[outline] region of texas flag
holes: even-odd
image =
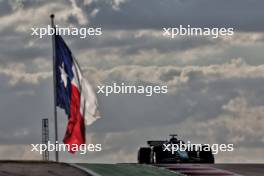
[[[93,90],[91,85],[85,80],[81,72],[81,70],[76,60],[73,56],[70,50],[60,35],[55,35],[55,53],[56,59],[55,58],[56,81],[56,105],[64,110],[68,117],[68,122],[65,136],[63,140],[64,144],[69,144],[72,148],[72,144],[80,146],[80,145],[85,143],[85,124],[89,125],[93,122],[100,117],[98,109],[98,105],[96,95]]]

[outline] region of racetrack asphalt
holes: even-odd
[[[215,168],[227,170],[241,175],[248,176],[264,176],[264,164],[213,164],[215,165],[210,165],[210,166]]]
[[[237,176],[264,176],[264,164],[168,164],[154,165],[164,169],[159,169],[155,167],[146,165],[134,164],[91,164],[79,163],[78,166],[84,167],[93,171],[99,175],[104,176],[108,176],[112,175],[117,176],[135,176],[133,175],[142,176],[147,176],[145,175],[154,176],[158,176],[163,175],[171,176],[182,175],[178,173],[181,173],[190,176],[232,176],[236,175]],[[50,162],[34,161],[0,161],[0,176],[74,176],[93,176],[92,171],[90,174],[79,168],[71,164],[63,163]],[[167,169],[178,172],[177,173],[169,172],[165,170]]]
[[[196,175],[203,176],[264,176],[264,164],[160,164],[154,166],[165,168],[170,170],[179,172],[188,176],[198,176]]]
[[[0,161],[0,176],[88,176],[90,175],[83,171],[68,164],[62,163],[49,162],[33,161]]]

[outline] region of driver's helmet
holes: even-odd
[[[170,143],[175,144],[177,144],[179,142],[177,138],[176,137],[172,137],[170,140]]]

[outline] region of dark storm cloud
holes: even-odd
[[[28,63],[26,62],[32,62],[34,59],[39,58],[51,58],[51,43],[49,35],[41,39],[37,38],[39,37],[31,36],[31,32],[30,27],[25,34],[25,32],[19,32],[15,30],[14,26],[9,26],[0,32],[0,63],[5,65],[9,63],[16,62],[18,62],[23,63],[27,65]]]
[[[104,1],[106,0],[93,1],[86,3],[82,0],[74,1],[78,8],[82,9],[91,22],[89,25],[102,27],[105,29],[113,28],[111,29],[160,29],[163,27],[167,27],[190,24],[197,27],[233,27],[238,31],[264,31],[264,23],[261,19],[264,17],[264,13],[262,7],[264,6],[264,2],[259,0],[254,0],[250,1],[244,0],[219,1],[215,0],[202,0],[198,1],[194,0],[187,0],[183,1],[179,0],[172,1],[168,0],[161,1],[157,0],[147,1],[149,0],[127,0],[119,4],[117,9],[114,6],[114,1]],[[8,14],[12,12],[12,8],[18,7],[26,10],[47,5],[45,4],[56,3],[53,1],[42,1],[25,0],[21,1],[9,1],[13,3],[8,3],[8,1],[1,1],[2,14]],[[68,15],[68,22],[75,24],[77,24],[78,21],[73,13]],[[72,2],[70,1],[63,0],[55,2],[60,6],[60,4],[71,6]],[[95,8],[99,10],[95,16],[91,15]]]
[[[230,20],[240,21],[246,26],[253,28],[254,24],[246,24],[251,21],[246,19],[241,13],[248,13],[252,11],[250,17],[255,24],[257,19],[261,19],[255,17],[255,11],[260,17],[263,11],[259,12],[259,7],[262,3],[257,1],[234,3],[237,1],[230,1],[227,6],[224,2],[208,1],[169,1],[159,2],[154,1],[150,3],[146,1],[126,1],[120,4],[118,10],[112,8],[112,4],[106,1],[93,1],[89,4],[84,5],[84,1],[76,1],[77,6],[83,9],[83,13],[90,17],[91,23],[89,26],[103,27],[103,35],[98,37],[92,37],[85,39],[71,38],[72,44],[69,46],[74,49],[73,53],[78,53],[83,50],[96,49],[99,55],[111,51],[115,49],[119,49],[121,57],[137,54],[142,51],[148,51],[155,50],[162,54],[173,52],[183,52],[190,49],[199,48],[205,46],[213,46],[218,44],[222,41],[216,40],[211,40],[207,38],[182,38],[171,40],[161,37],[157,37],[149,35],[137,37],[132,33],[133,29],[141,29],[146,28],[159,30],[162,37],[161,24],[169,24],[170,20],[174,24],[183,22],[187,24],[189,22],[192,24],[200,23],[205,25],[212,24],[222,25],[218,18],[220,18],[228,24]],[[31,31],[21,32],[15,31],[15,24],[0,31],[1,39],[0,51],[1,55],[1,62],[18,61],[22,62],[26,60],[31,61],[36,58],[50,56],[51,50],[51,44],[48,38],[36,40],[30,36]],[[23,4],[23,9],[30,9],[52,3],[54,1],[45,1],[31,2],[30,0],[18,2]],[[119,39],[117,35],[110,33],[116,30],[108,30],[109,28],[121,30],[126,29],[131,33],[123,34]],[[73,23],[78,25],[78,18],[72,13],[67,18]],[[94,18],[89,15],[96,8],[100,9],[98,13]],[[32,41],[34,41],[33,45],[29,47],[26,46]],[[209,58],[205,62],[210,62],[213,60]],[[58,6],[64,2],[59,0]],[[65,1],[69,6],[72,4],[68,1]],[[214,13],[222,13],[216,17]],[[184,13],[191,10],[192,14]],[[237,20],[233,18],[240,18],[244,20]],[[228,18],[226,14],[233,16]],[[254,28],[249,31],[257,31]],[[65,36],[67,44],[69,40]],[[198,20],[199,15],[203,17]],[[194,61],[195,64],[201,61]],[[232,11],[235,15],[230,15]],[[231,57],[237,57],[236,54]],[[209,20],[213,19],[214,23]],[[57,24],[61,24],[60,20]],[[238,29],[244,30],[242,27]],[[219,56],[221,60],[223,56]],[[256,26],[261,26],[261,23]],[[144,6],[141,4],[147,4]],[[148,18],[153,18],[152,20]]]
[[[0,55],[1,57],[6,59],[0,61],[5,63],[8,58],[8,62],[14,61],[25,62],[28,60],[32,61],[34,59],[38,57],[46,57],[50,55],[49,50],[50,52],[50,49],[46,49],[46,50],[43,48],[34,47],[26,48],[22,47],[14,48],[9,47],[9,50],[7,47],[6,50],[2,51]]]
[[[1,2],[0,0],[0,16],[5,15],[6,15],[12,12],[12,8],[10,4],[9,5],[8,1],[6,1],[2,0]]]
[[[114,10],[108,7],[105,3],[95,2],[96,6],[100,10],[95,18],[90,19],[93,24],[105,27],[103,28],[126,29],[143,29],[141,28],[160,29],[163,27],[168,27],[181,25],[190,25],[198,27],[233,27],[238,31],[264,31],[264,23],[262,19],[264,16],[263,5],[264,7],[264,2],[259,0],[251,0],[253,1],[241,0],[222,1],[214,0],[202,0],[198,1],[194,0],[187,0],[183,1],[179,0],[172,1],[168,0],[161,1],[157,0],[150,1],[146,0],[132,0],[121,4],[120,10]],[[83,9],[89,8],[88,6]]]

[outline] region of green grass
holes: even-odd
[[[180,174],[174,173],[165,169],[158,168],[150,166],[135,164],[85,164],[81,163],[77,165],[79,165],[83,167],[85,167],[103,176],[180,176]]]

